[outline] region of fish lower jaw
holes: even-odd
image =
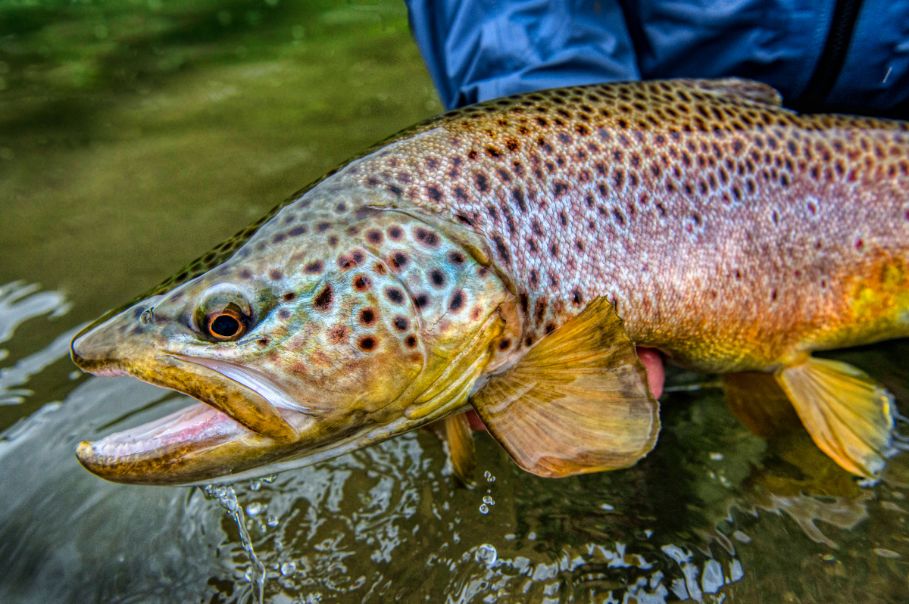
[[[153,458],[160,459],[216,445],[233,439],[256,436],[256,434],[217,409],[200,402],[192,402],[189,406],[163,417],[132,428],[112,433],[96,441],[83,441],[78,444],[76,454],[81,464],[92,472],[107,478],[109,473],[128,464],[143,463]]]

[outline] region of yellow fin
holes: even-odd
[[[782,96],[774,87],[758,81],[738,78],[726,78],[722,79],[707,79],[687,80],[690,84],[704,91],[728,97],[737,97],[752,102],[776,106],[782,106]]]
[[[801,424],[787,396],[776,380],[773,374],[760,372],[742,372],[724,375],[723,379],[727,406],[737,419],[754,434],[766,438],[784,433]]]
[[[540,476],[559,477],[622,468],[633,464],[653,448],[659,429],[659,406],[649,391],[645,372],[619,318],[607,298],[597,298],[578,315],[544,338],[514,367],[502,374],[493,376],[470,400],[492,434],[522,469]]]
[[[475,466],[475,447],[472,433],[466,413],[463,412],[447,416],[444,420],[445,437],[448,447],[448,452],[454,473],[459,480],[466,485],[471,485],[471,474]]]
[[[779,370],[776,374],[776,378],[792,403],[802,423],[818,447],[844,469],[856,475],[874,477],[883,469],[886,459],[892,452],[891,435],[894,424],[892,395],[863,372],[848,364],[831,360],[810,358],[802,363]]]

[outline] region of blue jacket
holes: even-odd
[[[408,0],[411,28],[446,107],[451,108],[491,98],[543,88],[608,81],[676,77],[746,77],[769,83],[783,94],[785,105],[808,111],[828,110],[909,118],[909,0]]]

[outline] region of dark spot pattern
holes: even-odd
[[[313,305],[317,310],[323,311],[329,309],[332,303],[333,294],[331,285],[325,285],[318,295],[314,298]]]

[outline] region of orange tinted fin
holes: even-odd
[[[649,392],[645,371],[637,359],[635,350],[610,302],[605,298],[598,298],[578,315],[544,338],[515,366],[506,372],[492,377],[470,400],[491,433],[522,469],[540,476],[559,477],[622,468],[633,464],[653,448],[659,429],[659,405]]]
[[[445,438],[447,443],[449,456],[454,473],[460,481],[466,485],[470,485],[472,481],[470,480],[471,474],[475,466],[475,449],[473,437],[466,412],[447,416],[444,420]]]
[[[843,468],[856,475],[874,477],[883,469],[886,459],[892,452],[891,437],[894,424],[893,399],[889,392],[863,372],[848,364],[832,360],[808,358],[805,362],[777,371],[776,378],[792,403],[802,423],[818,447]]]
[[[786,394],[777,382],[773,374],[760,372],[743,372],[723,375],[726,404],[738,420],[753,433],[766,438],[783,433],[801,424]]]

